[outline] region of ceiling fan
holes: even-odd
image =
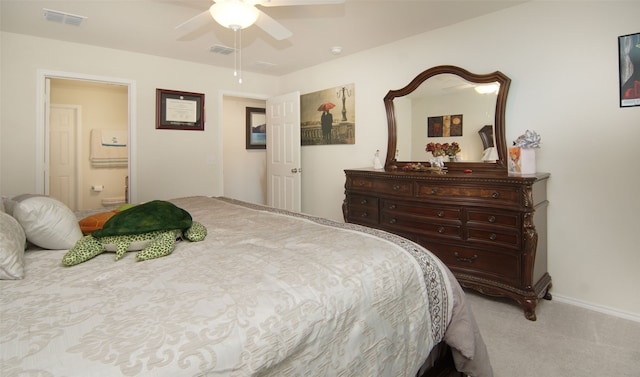
[[[211,21],[212,18],[221,25],[236,31],[250,26],[255,24],[276,39],[281,40],[291,37],[292,33],[282,25],[264,12],[255,6],[258,5],[266,7],[283,6],[294,6],[311,5],[334,4],[342,3],[346,0],[213,0],[214,4],[207,10],[201,13],[179,25],[175,29],[183,35],[188,34],[202,27]]]

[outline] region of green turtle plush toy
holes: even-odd
[[[102,228],[80,239],[64,256],[62,263],[67,266],[75,265],[86,261],[106,251],[116,251],[115,260],[122,258],[127,251],[140,250],[136,254],[136,260],[141,261],[161,257],[171,254],[174,250],[177,238],[183,237],[190,241],[195,242],[204,240],[207,234],[206,228],[201,224],[192,220],[191,214],[167,201],[156,200],[135,206],[117,213],[106,222]]]

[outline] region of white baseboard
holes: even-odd
[[[583,301],[573,298],[560,295],[553,293],[553,300],[573,305],[594,311],[617,317],[637,322],[640,322],[640,314],[628,312],[623,311]]]

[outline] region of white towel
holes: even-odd
[[[101,141],[102,145],[107,146],[127,146],[127,131],[119,130],[101,130]]]
[[[103,135],[106,130],[93,129],[91,131],[90,144],[90,158],[92,166],[97,167],[123,167],[128,165],[128,149],[126,146],[126,137],[116,141],[120,142],[124,139],[124,145],[107,145],[103,144]],[[106,134],[111,135],[112,131],[107,131]],[[122,131],[126,134],[126,131]]]

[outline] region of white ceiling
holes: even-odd
[[[255,25],[242,31],[242,58],[244,70],[273,75],[281,75],[325,62],[337,58],[331,52],[332,46],[341,46],[344,56],[411,36],[493,12],[522,3],[524,0],[499,0],[495,1],[463,0],[434,1],[430,0],[401,0],[389,1],[367,0],[346,0],[344,4],[267,7],[260,8],[292,32],[293,37],[279,42]],[[207,9],[213,3],[208,0],[0,0],[0,30],[9,32],[125,50],[230,68],[234,68],[234,55],[213,54],[208,50],[215,45],[234,46],[234,32],[211,21],[208,26],[185,38],[175,30],[176,26]],[[75,26],[45,21],[43,8],[88,17],[80,26]]]

